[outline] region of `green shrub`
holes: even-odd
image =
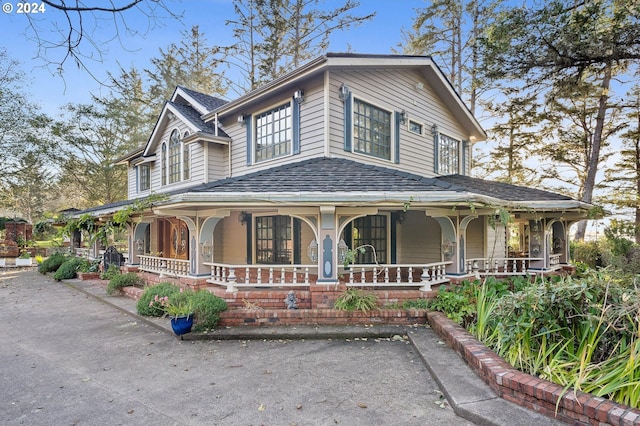
[[[107,270],[102,272],[100,278],[104,280],[110,280],[116,276],[121,274],[120,268],[116,265],[115,264],[111,264]]]
[[[170,296],[180,291],[180,287],[168,282],[164,282],[157,285],[147,287],[137,303],[137,312],[141,315],[159,317],[165,315],[159,303],[155,302],[154,301],[155,296],[161,297]]]
[[[364,312],[377,308],[377,297],[374,293],[366,292],[356,288],[349,288],[342,293],[335,302],[334,306],[335,309],[352,311],[357,310]]]
[[[86,260],[84,260],[80,266],[78,272],[82,272],[86,273],[93,272],[98,272],[101,261],[100,259],[97,259],[92,261]]]
[[[119,290],[125,287],[132,286],[136,286],[140,287],[144,285],[144,280],[135,273],[127,273],[125,274],[119,274],[110,279],[106,290],[107,294],[111,295],[115,293]]]
[[[71,279],[76,277],[78,269],[83,261],[82,258],[73,257],[64,262],[56,271],[53,277],[56,281],[60,281],[64,279]]]
[[[42,262],[39,267],[38,270],[41,274],[45,274],[49,272],[53,272],[57,271],[60,266],[69,259],[69,256],[66,256],[60,253],[54,253]]]
[[[186,292],[182,294],[188,294],[192,298],[195,316],[194,321],[194,331],[202,331],[214,329],[217,325],[220,318],[220,313],[227,309],[227,304],[222,298],[218,297],[206,290],[200,290],[194,293]]]
[[[401,307],[404,309],[427,309],[429,304],[429,300],[427,299],[415,299],[413,300],[406,300],[402,303]]]
[[[459,324],[465,326],[473,322],[475,311],[474,284],[465,280],[462,285],[447,289],[443,286],[440,287],[437,296],[428,303],[429,309],[442,312],[449,318]]]

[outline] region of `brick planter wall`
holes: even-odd
[[[567,391],[561,386],[516,370],[491,350],[485,346],[464,329],[439,312],[427,312],[428,323],[443,339],[451,347],[458,352],[478,375],[501,397],[524,407],[577,426],[640,425],[640,410],[616,403],[606,399],[581,392]]]
[[[295,310],[281,309],[232,309],[221,313],[221,318],[219,326],[256,326],[311,325],[363,325],[378,324],[407,325],[422,324],[426,323],[426,311],[418,309],[385,309],[373,310],[365,313],[360,311],[345,311],[330,309],[299,309]]]

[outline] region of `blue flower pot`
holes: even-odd
[[[173,330],[176,335],[180,336],[187,333],[191,332],[193,324],[193,315],[183,317],[171,318],[171,325]]]

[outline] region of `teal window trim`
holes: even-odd
[[[252,164],[253,159],[252,152],[253,152],[252,148],[253,144],[252,137],[252,116],[247,114],[244,118],[244,122],[246,127],[246,163],[248,166]]]
[[[462,140],[462,150],[461,167],[460,174],[463,175],[467,175],[467,156],[469,153],[469,141],[467,140]]]
[[[292,151],[293,155],[300,154],[301,148],[301,140],[300,117],[300,99],[293,98],[292,101]]]
[[[352,116],[353,105],[352,103],[353,97],[351,92],[349,92],[344,102],[344,150],[348,152],[352,152],[353,125],[353,114]]]
[[[434,172],[437,173],[439,172],[439,135],[438,131],[437,126],[435,123],[432,128],[433,139],[434,161]]]
[[[394,123],[395,127],[394,132],[394,150],[395,152],[393,156],[395,165],[400,163],[400,140],[401,118],[401,113],[395,110],[394,115]]]

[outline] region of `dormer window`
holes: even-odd
[[[293,134],[291,101],[287,103],[256,115],[254,120],[255,126],[255,161],[257,162],[291,154]]]

